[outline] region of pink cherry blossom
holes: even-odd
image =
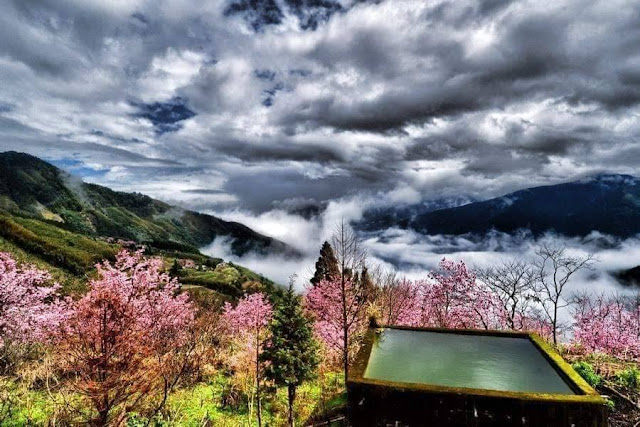
[[[273,309],[266,296],[261,293],[254,293],[243,297],[239,300],[235,307],[229,303],[224,303],[223,318],[227,323],[229,330],[233,337],[231,341],[240,344],[241,350],[231,357],[231,364],[237,370],[243,372],[245,376],[251,379],[254,389],[250,394],[249,412],[251,417],[253,410],[253,398],[255,396],[258,425],[261,426],[261,380],[263,368],[260,357],[269,337],[269,325],[272,319]]]
[[[573,333],[573,347],[588,352],[597,352],[606,353],[623,359],[640,357],[640,308],[636,301],[619,296],[609,296],[604,295],[588,296],[583,295],[578,298],[574,312],[575,323]]]
[[[353,359],[357,351],[359,339],[366,329],[366,302],[358,285],[348,276],[343,279],[337,277],[331,280],[322,280],[307,290],[305,304],[315,320],[314,326],[316,334],[324,344],[330,358],[335,362]]]
[[[174,378],[181,373],[172,371],[178,364],[174,362],[182,346],[186,345],[194,318],[195,310],[186,293],[179,293],[180,284],[162,271],[164,267],[162,261],[154,258],[144,259],[141,251],[131,253],[122,250],[117,256],[114,265],[107,261],[97,265],[98,278],[90,281],[90,291],[72,305],[66,319],[55,332],[55,343],[56,359],[62,369],[73,373],[73,386],[90,401],[97,414],[96,423],[106,425],[117,414],[124,415],[117,409],[129,405],[130,410],[146,396],[167,388],[167,378]]]
[[[57,293],[61,287],[57,284],[47,285],[52,280],[49,273],[28,265],[18,265],[9,253],[0,252],[0,347],[7,341],[30,342],[42,340],[64,320],[67,313],[65,301],[60,299]]]

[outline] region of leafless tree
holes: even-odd
[[[367,265],[369,278],[373,288],[368,290],[369,295],[367,295],[370,301],[376,301],[383,296],[382,295],[385,289],[397,282],[397,272],[386,268],[376,263],[372,263],[368,261]]]
[[[535,251],[536,257],[532,264],[534,271],[535,279],[534,283],[535,297],[546,319],[551,325],[554,344],[557,344],[557,336],[562,326],[559,320],[559,311],[571,305],[571,300],[565,297],[566,287],[572,277],[578,272],[585,269],[591,269],[595,260],[592,253],[582,256],[572,256],[567,253],[565,246],[558,246],[543,244]]]
[[[339,266],[341,291],[343,336],[342,341],[343,365],[345,382],[348,376],[349,364],[349,349],[354,339],[359,337],[349,336],[349,332],[355,323],[361,321],[363,316],[366,316],[366,306],[365,302],[367,291],[366,287],[362,286],[363,280],[353,280],[355,275],[363,272],[366,268],[367,253],[362,247],[359,239],[351,228],[342,220],[335,228],[332,238],[332,245]],[[348,279],[352,281],[352,289],[348,291],[347,286]],[[349,294],[355,294],[355,298],[349,298]]]
[[[340,274],[343,278],[352,277],[356,272],[360,271],[366,266],[367,254],[355,232],[342,220],[336,225],[331,239],[331,243],[339,266]]]
[[[507,326],[511,329],[518,330],[524,328],[523,321],[528,315],[532,309],[532,304],[536,275],[533,266],[522,260],[510,260],[504,259],[495,265],[484,268],[475,268],[478,279],[484,283],[492,290],[499,300],[506,315]]]

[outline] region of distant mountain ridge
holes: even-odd
[[[461,206],[477,201],[478,200],[467,197],[451,197],[425,201],[419,203],[411,204],[399,207],[384,206],[380,206],[368,209],[363,212],[362,219],[357,222],[356,228],[363,231],[373,231],[396,227],[405,228],[418,216],[427,212]]]
[[[494,230],[507,233],[512,233],[521,230],[530,230],[535,236],[550,231],[569,236],[585,236],[594,231],[625,238],[640,234],[640,179],[629,175],[603,174],[567,183],[530,188],[514,192],[501,197],[442,209],[432,209],[426,208],[421,212],[412,212],[411,216],[397,222],[396,226],[429,235],[441,234],[456,235],[471,233],[481,234]],[[374,217],[358,227],[368,232],[377,229]],[[390,226],[387,213],[387,220],[381,223],[386,227]]]
[[[114,191],[106,187],[86,183],[51,164],[28,154],[9,151],[0,154],[0,211],[37,218],[56,223],[62,228],[86,235],[113,237],[166,245],[172,242],[199,247],[210,243],[217,238],[229,239],[232,253],[241,256],[251,251],[261,254],[272,253],[297,256],[297,251],[282,242],[259,233],[240,223],[225,221],[217,217],[176,207],[139,193],[129,193]]]

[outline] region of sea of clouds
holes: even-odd
[[[579,256],[594,254],[595,260],[592,269],[580,272],[571,282],[568,292],[574,292],[585,289],[595,292],[636,292],[624,286],[613,276],[616,272],[640,265],[640,238],[619,239],[596,232],[584,237],[568,237],[550,233],[536,237],[527,232],[512,234],[493,232],[481,236],[475,235],[454,236],[438,235],[425,235],[396,227],[374,232],[358,233],[368,254],[369,260],[410,279],[424,278],[429,270],[435,269],[442,258],[462,260],[472,267],[484,267],[508,259],[529,259],[535,257],[535,251],[542,244],[566,247],[567,254]],[[331,201],[320,214],[307,218],[278,209],[258,214],[240,210],[217,211],[212,213],[225,219],[241,222],[259,232],[276,238],[299,250],[304,255],[298,259],[285,258],[280,256],[267,256],[247,255],[239,258],[231,254],[228,243],[219,238],[203,249],[204,253],[224,257],[258,272],[280,283],[287,283],[291,275],[297,275],[298,288],[302,289],[312,275],[322,242],[330,239],[339,221],[354,222],[360,220],[365,209],[375,203],[360,196]]]

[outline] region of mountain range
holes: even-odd
[[[130,241],[166,256],[181,257],[204,257],[197,249],[219,238],[227,240],[233,253],[239,256],[249,253],[299,256],[299,252],[282,242],[261,234],[240,223],[225,221],[217,217],[180,208],[139,193],[118,192],[102,186],[86,183],[53,165],[36,157],[24,153],[0,152],[0,250],[23,251],[75,275],[84,274],[100,259],[112,257],[122,242]],[[550,231],[567,236],[586,236],[595,231],[616,237],[625,238],[640,234],[640,179],[629,175],[602,174],[572,182],[525,189],[492,199],[481,201],[466,197],[450,198],[399,207],[380,207],[365,211],[360,221],[354,224],[356,230],[375,233],[394,227],[431,235],[481,235],[493,231],[512,233],[525,230],[536,236]],[[245,271],[247,278],[253,273]]]
[[[452,235],[473,234],[483,234],[493,230],[512,234],[519,230],[528,230],[535,236],[551,231],[568,236],[585,236],[595,231],[623,238],[630,237],[640,233],[640,179],[629,175],[602,174],[568,183],[530,188],[518,191],[499,197],[483,201],[468,201],[456,199],[411,206],[394,210],[385,209],[365,212],[361,221],[355,225],[359,229],[372,232],[393,226],[431,235],[442,234]]]

